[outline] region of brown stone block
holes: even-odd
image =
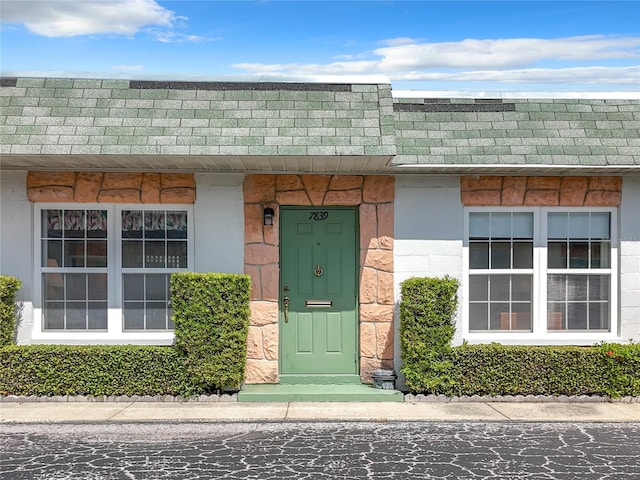
[[[275,324],[263,326],[263,347],[265,358],[268,360],[278,360],[279,342],[279,326]]]
[[[504,177],[502,189],[501,204],[505,206],[515,206],[522,205],[524,201],[527,179],[526,177],[511,177]]]
[[[258,265],[264,265],[278,262],[278,248],[272,245],[258,244],[249,244],[245,246],[245,264]]]
[[[559,205],[564,206],[581,206],[584,202],[587,189],[588,180],[587,177],[563,177],[561,181],[559,201]]]
[[[394,305],[394,278],[393,273],[390,273],[379,271],[377,277],[378,282],[377,287],[377,303],[381,304],[390,305]]]
[[[347,205],[351,206],[360,204],[362,199],[361,196],[361,189],[356,189],[354,190],[344,190],[328,191],[325,196],[323,205]]]
[[[29,188],[27,191],[27,196],[30,201],[35,202],[74,202],[74,187],[62,186],[50,186],[48,187],[43,187]]]
[[[377,231],[378,227],[376,206],[371,204],[362,204],[359,208],[360,236],[360,246],[364,249],[371,249],[378,248],[378,233]]]
[[[244,204],[244,239],[245,243],[263,243],[264,240],[263,235],[263,207],[259,204]]]
[[[85,203],[97,202],[98,196],[102,181],[102,173],[94,172],[79,172],[76,177],[76,181],[74,198],[74,202]]]
[[[245,202],[248,203],[273,202],[275,199],[275,175],[246,175],[243,186],[244,198]]]
[[[365,260],[364,266],[370,267],[385,272],[393,272],[393,252],[388,250],[368,250]]]
[[[296,191],[284,191],[276,193],[276,202],[280,205],[305,205],[303,206],[311,205],[311,201],[305,190],[298,190]]]
[[[331,176],[325,175],[302,175],[301,178],[312,205],[323,205],[325,195],[329,183],[331,179]]]
[[[140,189],[123,189],[115,189],[101,190],[98,196],[98,202],[103,203],[140,203]]]
[[[584,205],[587,206],[601,206],[605,207],[618,206],[621,204],[621,192],[613,191],[590,191],[586,194]]]
[[[501,190],[477,190],[475,191],[461,191],[461,200],[463,205],[468,206],[497,206],[501,205]]]
[[[75,184],[76,176],[76,172],[52,171],[29,171],[27,175],[26,184],[28,189],[46,186],[66,186],[73,187]]]
[[[561,181],[561,177],[553,176],[531,176],[527,178],[527,190],[551,190],[560,188]]]
[[[384,242],[387,247],[392,248],[393,242],[392,242],[394,235],[394,203],[383,203],[377,205],[378,236],[382,248],[383,238],[386,237],[391,240],[391,242],[387,241]]]
[[[247,265],[246,262],[244,268],[244,273],[249,275],[251,278],[251,293],[250,298],[253,302],[253,300],[262,300],[262,289],[260,271],[260,266]]]
[[[163,203],[191,204],[195,203],[195,190],[191,188],[163,188],[160,192],[160,202]]]
[[[389,305],[363,304],[365,305],[360,305],[360,318],[362,322],[367,322],[382,323],[389,322],[393,323],[394,307]]]
[[[259,301],[250,301],[251,316],[250,323],[253,325],[260,326],[278,323],[278,318],[279,314],[278,305],[276,302]]]
[[[502,186],[503,177],[497,176],[461,176],[461,186],[460,184],[461,191],[493,190],[500,190]]]
[[[369,384],[372,383],[372,374],[374,370],[381,369],[393,369],[393,360],[379,359],[372,358],[362,357],[360,367],[360,376],[362,381]]]
[[[246,365],[245,383],[250,384],[265,384],[278,383],[278,361],[264,360],[248,359]]]
[[[377,286],[378,282],[377,277],[377,271],[374,269],[365,267],[361,269],[359,293],[359,300],[360,304],[370,304],[376,301]]]
[[[382,175],[380,176],[367,176],[364,178],[363,193],[363,201],[369,203],[380,203],[393,202],[395,193],[394,188],[394,176]]]
[[[247,339],[247,358],[252,359],[264,359],[263,342],[262,327],[253,326],[249,326],[248,334]]]
[[[190,173],[163,173],[159,175],[162,188],[194,188],[196,187],[194,174]]]
[[[113,173],[104,173],[103,180],[102,189],[141,189],[143,173],[137,172],[131,173],[119,172]]]
[[[372,358],[376,356],[376,335],[375,324],[371,323],[360,323],[360,356]]]
[[[597,176],[595,177],[589,177],[589,190],[621,191],[622,185],[622,177],[612,176]]]
[[[299,175],[276,175],[276,182],[275,186],[276,192],[284,191],[299,190],[304,190],[304,186],[301,179]]]
[[[553,206],[558,205],[559,201],[559,190],[527,190],[524,201],[524,205],[529,206]]]
[[[156,203],[160,203],[160,193],[161,185],[160,174],[154,173],[144,173],[142,180],[142,186],[141,199],[142,203],[152,204]]]
[[[376,335],[376,357],[380,359],[393,360],[394,354],[394,347],[393,343],[394,339],[393,327],[393,323],[375,323]]]
[[[262,297],[263,300],[277,301],[279,297],[279,265],[277,264],[269,264],[261,267]]]
[[[344,190],[361,189],[363,184],[364,177],[360,176],[342,175],[334,175],[331,179],[328,189],[330,190]]]

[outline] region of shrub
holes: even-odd
[[[16,321],[16,311],[15,298],[16,292],[21,288],[22,283],[18,278],[4,275],[0,275],[0,347],[9,345],[13,343]]]
[[[57,395],[193,395],[201,392],[188,374],[185,364],[186,358],[177,349],[170,347],[132,346],[80,346],[58,345],[29,345],[27,346],[9,346],[0,349],[0,394],[48,396]]]
[[[181,273],[172,275],[171,282],[172,303],[174,314],[176,345],[187,357],[187,368],[199,387],[207,391],[220,390],[229,391],[238,390],[243,382],[246,363],[249,320],[250,277],[246,275],[209,273]]]
[[[451,371],[452,365],[450,360],[451,342],[455,329],[453,320],[457,307],[457,292],[460,282],[445,275],[445,278],[411,278],[404,281],[401,288],[402,297],[400,305],[400,336],[403,365],[402,372],[405,376],[407,385],[411,390],[435,392],[452,385]]]

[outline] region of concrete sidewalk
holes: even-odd
[[[253,403],[201,403],[123,402],[101,403],[96,402],[78,403],[25,403],[1,402],[0,407],[0,423],[53,422],[249,422],[326,421],[445,421],[516,422],[640,422],[640,403],[579,403],[489,402],[448,403],[428,402],[404,403],[388,402],[372,403],[368,402],[338,403],[327,402]]]

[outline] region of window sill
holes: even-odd
[[[116,334],[102,331],[98,332],[86,331],[72,331],[67,332],[63,331],[47,332],[40,331],[34,332],[31,338],[31,343],[38,344],[59,344],[82,345],[122,345],[126,344],[137,345],[173,345],[175,336],[173,331],[153,332],[138,332],[126,333],[120,332]]]
[[[627,341],[614,333],[606,332],[577,332],[555,333],[542,333],[544,334],[519,332],[509,333],[493,333],[476,333],[463,335],[463,341],[469,344],[479,344],[498,343],[506,345],[566,345],[591,346],[602,342],[623,343]]]

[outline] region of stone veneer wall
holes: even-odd
[[[195,182],[194,175],[190,173],[148,173],[130,172],[118,173],[43,171],[30,171],[26,177],[28,199],[33,202],[123,203],[170,204],[187,204],[195,202]]]
[[[252,277],[251,318],[248,342],[246,383],[278,383],[279,289],[279,205],[314,206],[359,206],[360,227],[359,308],[360,374],[363,381],[371,383],[371,372],[378,368],[393,368],[393,320],[394,316],[393,259],[394,180],[392,176],[292,175],[246,175],[244,186],[245,218],[245,272]],[[272,207],[276,213],[273,226],[263,226],[263,209]]]
[[[580,176],[528,176],[462,176],[461,181],[461,198],[463,205],[468,206],[619,206],[621,201],[622,178],[613,176],[596,176],[592,177]]]

